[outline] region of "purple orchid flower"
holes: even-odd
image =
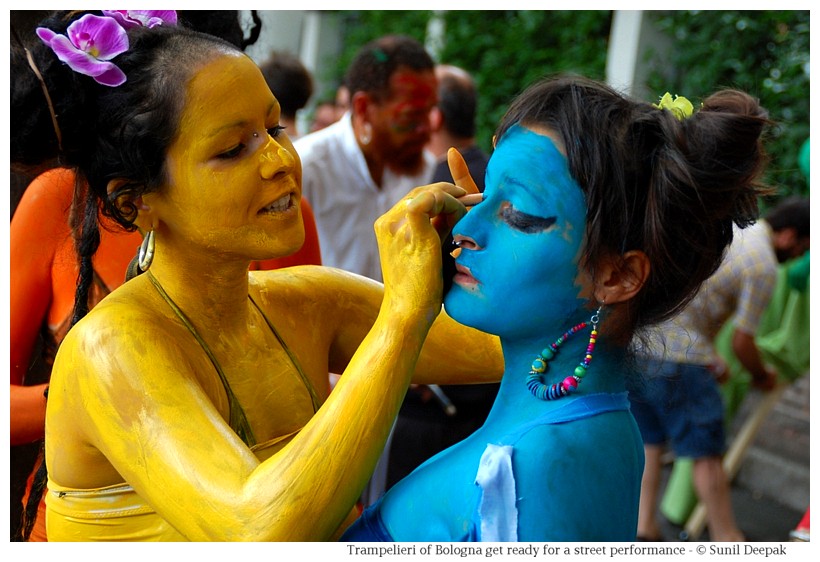
[[[115,87],[120,85],[126,81],[126,77],[121,69],[109,61],[129,48],[129,41],[125,30],[112,18],[87,14],[67,27],[67,35],[60,35],[46,28],[38,27],[35,31],[42,41],[52,49],[59,59],[76,72],[90,76],[99,84]]]
[[[156,26],[165,24],[170,25],[176,25],[177,21],[177,16],[176,11],[172,10],[103,10],[104,15],[114,18],[123,28],[128,29],[140,26],[152,28]]]

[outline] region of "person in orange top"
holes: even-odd
[[[55,168],[37,177],[26,190],[11,221],[10,232],[10,247],[11,391],[11,445],[23,444],[42,438],[45,403],[42,395],[46,384],[30,387],[22,387],[32,359],[38,334],[44,326],[45,346],[43,351],[48,363],[52,362],[56,347],[67,331],[71,320],[78,269],[69,217],[74,187],[74,174],[69,169]],[[95,294],[90,300],[98,301],[123,282],[126,267],[140,245],[141,237],[138,232],[127,232],[107,222],[108,229],[101,229],[101,244],[93,260],[95,273]]]
[[[25,445],[43,439],[46,401],[44,393],[48,383],[25,385],[29,367],[35,359],[39,333],[43,335],[42,358],[49,371],[60,342],[70,327],[79,267],[75,252],[69,217],[73,197],[74,173],[68,169],[56,168],[39,175],[25,191],[11,221],[10,231],[10,433],[12,446]],[[107,221],[108,228],[101,229],[101,243],[94,260],[94,289],[89,299],[89,307],[93,305],[124,281],[126,267],[140,245],[141,237],[138,232],[127,232]],[[32,536],[32,540],[45,540],[44,524]],[[12,521],[12,530],[18,525],[19,521]]]

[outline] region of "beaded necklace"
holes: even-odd
[[[587,369],[592,359],[592,354],[598,334],[597,328],[600,318],[601,306],[588,321],[582,322],[572,327],[540,353],[532,363],[530,372],[526,379],[526,386],[534,396],[541,400],[554,400],[568,395],[576,390],[580,381],[586,374]],[[554,383],[548,386],[543,381],[543,375],[547,372],[549,363],[558,352],[560,347],[570,338],[578,332],[590,325],[592,326],[589,342],[583,358],[573,374],[565,378],[559,383]]]

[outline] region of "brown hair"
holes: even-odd
[[[649,256],[651,271],[639,293],[627,303],[626,333],[671,317],[691,300],[703,281],[716,270],[732,238],[733,222],[742,228],[755,222],[758,214],[758,196],[766,191],[759,179],[766,163],[761,137],[769,122],[766,111],[750,96],[737,90],[724,90],[707,97],[691,117],[680,122],[670,111],[657,109],[652,103],[633,100],[598,82],[577,76],[560,76],[541,80],[520,94],[505,114],[495,134],[498,139],[515,123],[544,126],[559,134],[565,145],[570,171],[584,192],[587,204],[587,221],[582,265],[592,272],[601,258],[637,249]]]

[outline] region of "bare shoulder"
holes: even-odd
[[[158,306],[156,301],[152,301],[136,280],[125,284],[107,296],[70,330],[60,346],[54,368],[52,379],[89,377],[88,384],[102,376],[103,380],[133,373],[143,377],[159,371],[159,365],[175,365],[178,371],[181,367],[180,343],[188,339],[180,337],[180,325],[169,321],[173,312],[167,307]]]

